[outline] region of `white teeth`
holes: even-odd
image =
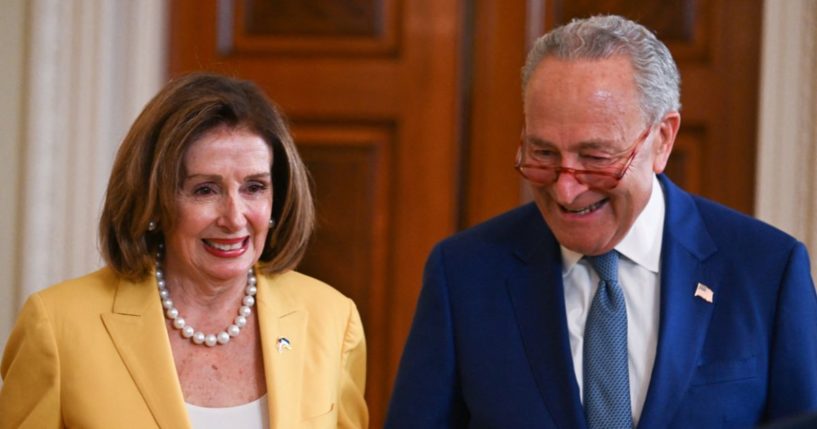
[[[208,245],[209,245],[219,250],[224,251],[238,250],[242,247],[243,241],[241,242],[236,243],[227,245],[228,244],[223,244],[215,243],[210,241],[206,241]]]
[[[602,200],[589,206],[578,210],[564,209],[568,212],[572,214],[584,215],[593,211],[600,207],[606,200]]]

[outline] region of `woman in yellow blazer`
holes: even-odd
[[[108,266],[84,277],[59,284],[29,297],[8,341],[0,369],[4,382],[0,395],[0,428],[258,427],[291,428],[368,427],[368,412],[363,398],[365,381],[365,341],[359,315],[353,302],[324,283],[293,271],[303,255],[315,214],[305,170],[281,115],[254,84],[211,74],[193,74],[171,82],[145,108],[120,147],[110,179],[100,224],[100,247]]]

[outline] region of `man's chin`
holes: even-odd
[[[599,255],[605,253],[613,248],[615,244],[610,244],[610,241],[600,241],[598,235],[591,237],[581,237],[582,233],[572,233],[569,231],[564,231],[559,233],[553,232],[560,245],[572,251],[585,255]]]

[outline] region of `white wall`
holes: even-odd
[[[114,154],[130,124],[164,82],[166,3],[162,0],[117,1],[97,0],[4,0],[0,23],[0,59],[4,75],[0,82],[0,121],[2,192],[0,199],[0,228],[3,244],[0,248],[0,346],[4,346],[14,317],[24,298],[33,292],[57,282],[89,272],[101,265],[96,242],[98,217]]]
[[[817,187],[817,96],[817,0],[797,0],[765,1],[761,76],[759,137],[756,198],[756,216],[790,233],[806,244],[812,258],[812,275],[817,277]]]
[[[17,236],[19,185],[19,164],[22,145],[23,77],[25,50],[25,8],[26,0],[3,0],[3,11],[0,16],[0,60],[2,75],[0,82],[0,244],[0,312],[0,345],[4,344],[12,325],[17,308],[19,288],[15,284],[17,266],[16,262]]]

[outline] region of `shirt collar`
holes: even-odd
[[[651,194],[647,204],[637,218],[635,222],[623,239],[615,246],[615,250],[635,263],[654,273],[659,273],[660,256],[663,234],[663,227],[665,215],[665,200],[663,190],[656,176],[653,174],[653,180]],[[567,274],[584,255],[561,246],[563,274]]]

